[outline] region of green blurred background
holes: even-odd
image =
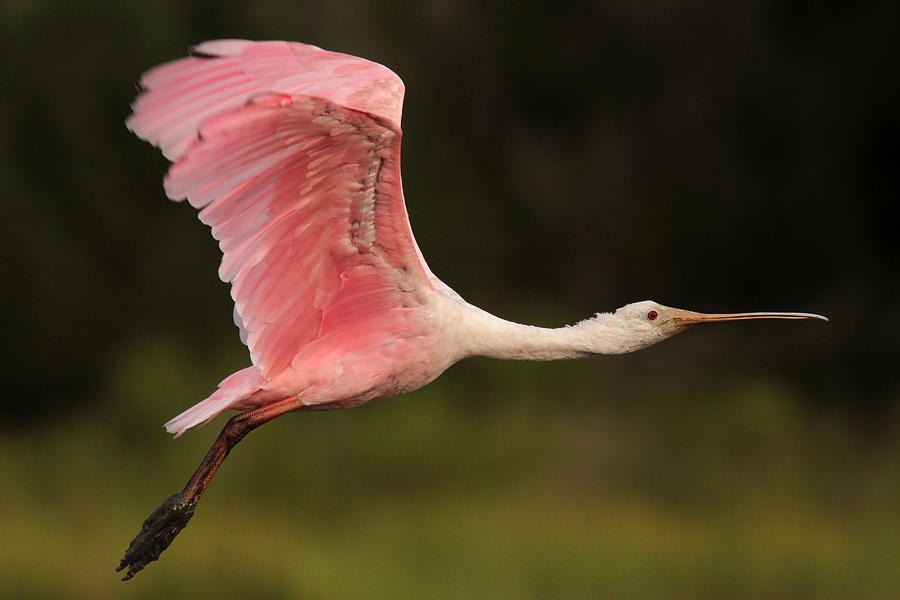
[[[900,133],[898,2],[547,2],[282,0],[218,1],[5,0],[1,5],[0,171],[4,217],[0,223],[0,300],[7,338],[2,373],[4,413],[0,433],[0,590],[10,598],[674,598],[897,598],[900,594],[900,429],[897,164]],[[167,202],[159,184],[167,165],[157,151],[129,135],[123,124],[139,73],[203,40],[222,37],[299,40],[383,62],[406,80],[404,182],[413,226],[433,270],[470,301],[506,318],[557,326],[643,298],[697,310],[805,310],[829,315],[831,323],[738,323],[696,330],[638,354],[549,365],[466,360],[425,390],[347,411],[285,416],[250,436],[224,465],[191,524],[160,560],[126,585],[112,571],[148,511],[185,482],[225,420],[172,441],[159,425],[209,393],[221,378],[249,362],[232,323],[227,287],[216,278],[218,248],[188,206]]]

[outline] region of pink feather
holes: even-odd
[[[167,424],[167,430],[179,434],[229,408],[258,406],[305,388],[311,403],[330,401],[349,390],[324,390],[322,369],[339,356],[358,355],[353,372],[347,376],[351,395],[364,394],[366,382],[390,372],[391,354],[382,351],[416,335],[418,317],[410,291],[432,286],[432,276],[414,241],[403,199],[399,164],[403,83],[391,70],[366,60],[297,43],[224,40],[203,43],[194,49],[195,56],[165,64],[146,72],[127,127],[175,161],[164,182],[167,195],[174,200],[188,199],[224,251],[219,277],[232,284],[236,321],[255,365],[222,380],[217,391]]]

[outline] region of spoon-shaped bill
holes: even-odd
[[[679,309],[672,309],[672,315],[675,322],[685,326],[707,323],[725,321],[757,319],[815,319],[829,321],[826,317],[817,314],[793,312],[754,312],[732,313],[702,313]]]

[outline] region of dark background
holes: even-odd
[[[0,550],[0,584],[25,596],[136,594],[151,597],[172,589],[222,596],[245,588],[262,597],[658,597],[893,597],[900,588],[900,475],[898,223],[898,3],[886,2],[445,2],[255,1],[73,2],[25,0],[0,7],[0,55],[5,65],[0,103],[0,163],[4,216],[0,225],[0,305],[6,328],[0,475],[9,508],[1,518],[17,541]],[[208,38],[295,39],[384,63],[405,79],[403,184],[416,237],[434,272],[471,302],[508,319],[557,326],[643,298],[698,311],[797,310],[826,314],[832,322],[739,323],[700,329],[639,354],[554,365],[516,365],[469,360],[413,396],[323,416],[289,416],[265,428],[230,459],[183,539],[136,581],[118,588],[111,569],[147,511],[184,482],[220,424],[170,443],[157,426],[210,392],[221,378],[249,362],[233,325],[227,287],[216,278],[219,249],[188,207],[166,202],[160,183],[167,162],[122,125],[140,73]]]

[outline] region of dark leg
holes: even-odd
[[[169,497],[160,504],[143,523],[141,530],[130,544],[116,571],[128,569],[122,581],[130,579],[152,561],[156,560],[188,522],[193,515],[195,507],[215,473],[233,447],[250,431],[275,417],[303,406],[297,396],[273,404],[238,414],[230,419],[183,490]]]

